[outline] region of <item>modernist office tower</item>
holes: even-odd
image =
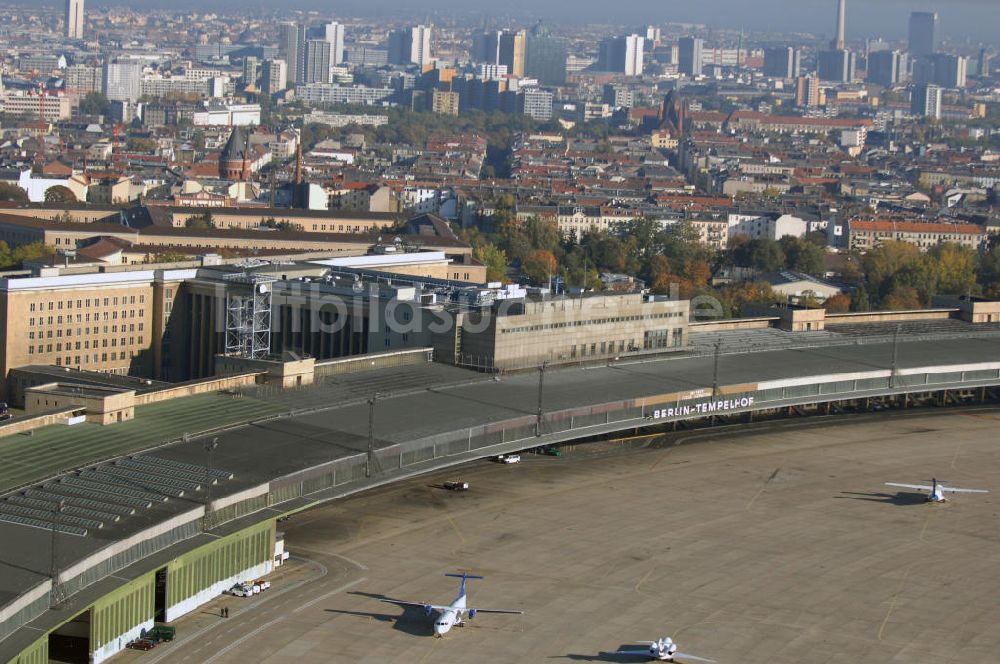
[[[936,37],[938,14],[934,12],[914,12],[910,14],[909,29],[909,49],[911,57],[927,56],[937,51]]]
[[[66,32],[66,37],[72,39],[83,39],[84,17],[84,0],[66,0],[65,22]]]

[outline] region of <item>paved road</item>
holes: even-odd
[[[1000,449],[995,442],[1000,410],[976,410],[862,416],[754,427],[659,440],[647,449],[626,451],[613,445],[578,446],[562,458],[528,456],[518,467],[478,462],[460,470],[473,487],[467,494],[450,494],[432,486],[451,474],[413,480],[303,513],[284,524],[288,549],[322,561],[339,560],[324,578],[242,615],[230,633],[181,641],[163,662],[369,662],[480,662],[639,661],[604,654],[626,644],[671,633],[685,649],[724,662],[775,664],[841,662],[883,664],[995,663],[1000,649],[1000,582],[996,524],[1000,486]],[[431,638],[427,616],[377,602],[378,595],[433,602],[449,602],[455,586],[443,573],[469,567],[487,578],[470,586],[473,603],[526,610],[525,616],[482,615],[443,639]],[[935,475],[962,485],[995,489],[989,496],[961,496],[946,505],[925,505],[920,496],[888,490],[883,481],[917,481]]]

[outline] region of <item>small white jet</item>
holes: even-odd
[[[379,598],[382,601],[402,606],[413,606],[422,607],[429,617],[436,611],[440,614],[436,619],[434,625],[434,636],[441,637],[454,626],[463,626],[465,614],[471,621],[477,613],[524,614],[519,610],[509,610],[474,608],[468,607],[467,600],[466,583],[468,579],[483,579],[482,576],[470,575],[464,572],[460,574],[446,574],[445,576],[458,578],[462,579],[458,596],[448,605],[437,605],[421,602],[414,602],[404,601],[387,598]]]
[[[912,489],[929,492],[926,500],[929,502],[944,502],[947,500],[944,494],[945,492],[958,493],[988,493],[989,491],[985,489],[969,489],[954,487],[950,487],[938,482],[935,477],[931,479],[932,485],[923,485],[900,483],[886,482],[885,484],[889,486]]]
[[[669,637],[663,637],[657,640],[649,642],[647,641],[639,642],[650,645],[646,650],[620,650],[615,652],[616,655],[625,655],[644,656],[652,660],[669,662],[682,661],[693,661],[711,663],[716,661],[680,652],[678,652],[676,643]]]

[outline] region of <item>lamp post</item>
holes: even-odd
[[[65,500],[60,500],[53,506],[53,512],[50,547],[50,572],[52,585],[50,592],[50,608],[57,608],[61,601],[61,594],[58,590],[57,536],[59,518],[65,506]]]
[[[374,430],[375,405],[380,396],[376,391],[368,401],[369,408],[368,429],[368,445],[365,472],[366,479],[371,477],[374,460],[375,443]]]
[[[721,350],[722,345],[720,341],[716,341],[714,349],[713,385],[712,392],[713,397],[718,396],[719,388],[719,369]]]
[[[539,368],[539,378],[537,400],[536,437],[542,436],[542,424],[544,413],[543,403],[544,385],[544,377],[547,366],[547,361],[543,361]]]
[[[219,441],[218,437],[214,437],[209,441],[205,441],[204,448],[207,456],[206,471],[206,492],[205,515],[205,521],[207,526],[211,525],[209,518],[209,512],[211,509],[213,476],[212,478],[213,458],[213,454],[218,445]]]
[[[898,343],[901,330],[901,325],[897,324],[894,331],[892,347],[892,353],[891,370],[889,378],[889,388],[894,390],[898,368]]]

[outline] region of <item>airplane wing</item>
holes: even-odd
[[[967,489],[954,487],[940,486],[942,491],[958,493],[988,493],[990,490],[976,489]]]
[[[643,650],[620,650],[612,652],[607,654],[615,655],[636,656],[642,656],[648,659],[650,656],[650,649],[645,649]]]
[[[673,657],[682,661],[692,661],[705,662],[711,664],[715,664],[715,660],[708,659],[680,652],[675,652]]]
[[[484,609],[475,607],[472,607],[466,610],[470,611],[474,611],[478,614],[479,613],[512,614],[523,614],[525,611],[517,610]]]
[[[889,482],[884,483],[888,486],[913,489],[924,491],[932,491],[933,487],[929,485],[923,485]]]
[[[429,604],[421,602],[414,602],[385,598],[379,598],[379,601],[390,603],[401,606],[412,606],[426,609],[428,608],[440,611],[444,611],[450,609],[450,606]]]

